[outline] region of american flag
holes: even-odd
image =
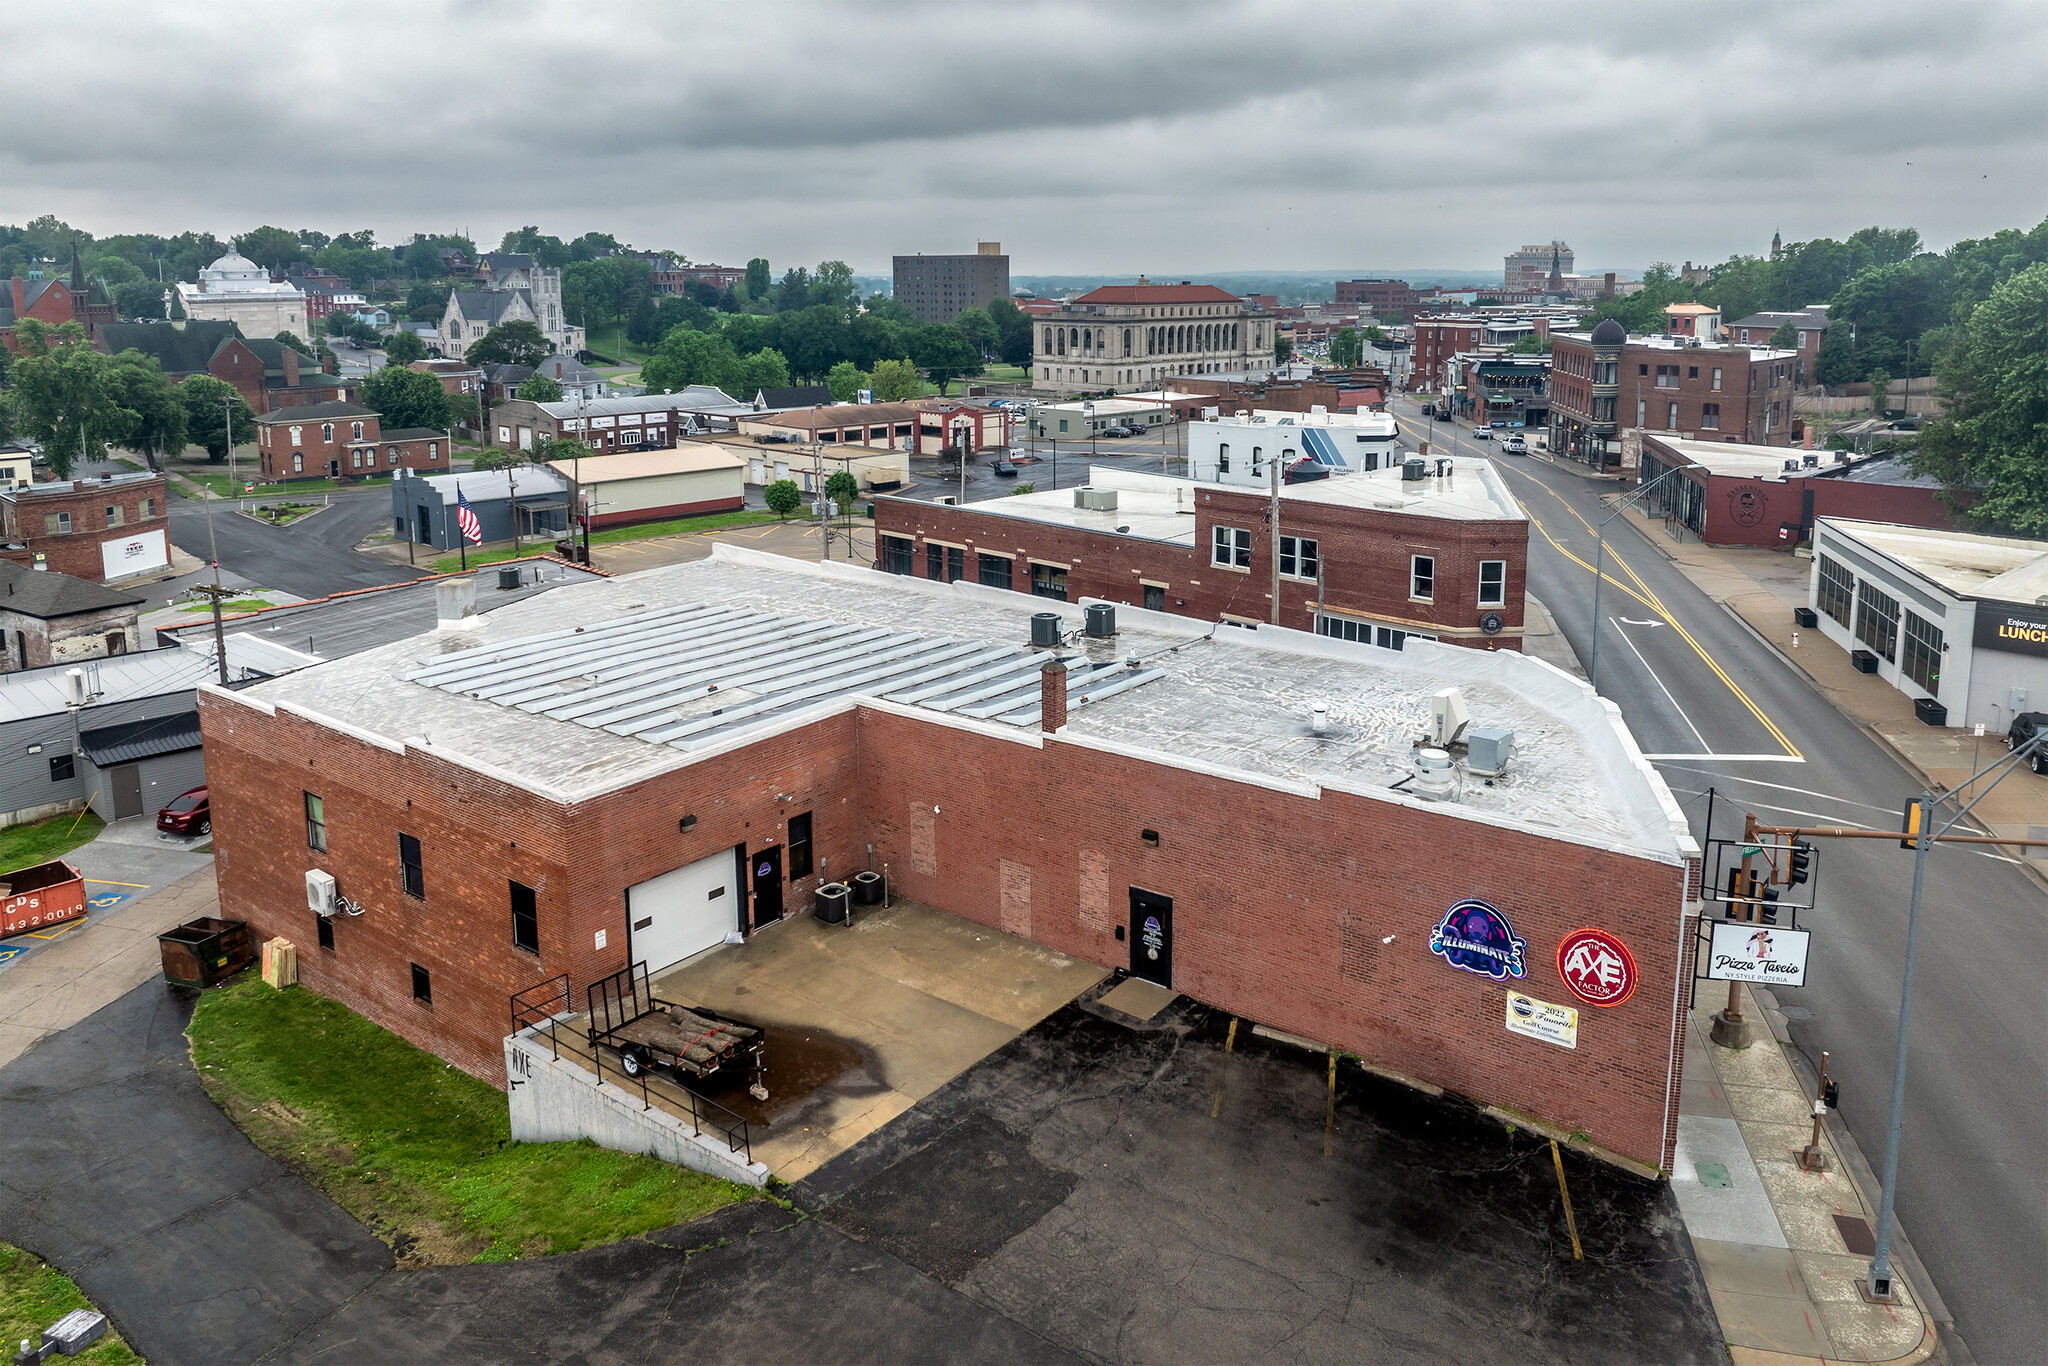
[[[459,527],[465,540],[472,544],[481,544],[483,538],[480,521],[467,502],[466,495],[458,485],[458,504],[456,515]]]

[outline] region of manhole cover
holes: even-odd
[[[1809,1009],[1801,1006],[1787,1005],[1779,1008],[1782,1015],[1789,1020],[1803,1021],[1813,1019],[1813,1012]]]
[[[1863,1218],[1838,1213],[1833,1216],[1848,1252],[1853,1255],[1865,1256],[1875,1254],[1875,1236],[1870,1223]]]
[[[1704,1187],[1718,1189],[1731,1189],[1733,1184],[1727,1166],[1717,1163],[1695,1162],[1695,1169],[1700,1184]]]

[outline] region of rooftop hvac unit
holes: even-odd
[[[1051,612],[1033,613],[1031,620],[1031,645],[1035,648],[1058,648],[1062,633],[1062,620],[1059,614]]]
[[[336,881],[331,874],[317,868],[306,871],[305,878],[308,907],[321,917],[331,917],[335,912]]]
[[[1469,723],[1469,711],[1460,689],[1452,688],[1434,693],[1432,700],[1432,720],[1429,732],[1429,743],[1439,746],[1447,746],[1456,742],[1462,737]]]
[[[1117,634],[1115,606],[1107,603],[1090,603],[1084,609],[1085,634],[1090,638],[1105,639],[1113,637]]]
[[[1420,458],[1411,457],[1402,463],[1402,478],[1404,482],[1422,481],[1427,478],[1427,462]]]
[[[1118,509],[1118,495],[1115,489],[1101,489],[1082,485],[1074,490],[1074,506],[1079,509],[1112,512]]]
[[[1802,457],[1802,463],[1805,468],[1814,468],[1818,466],[1820,462],[1818,454],[1808,453]]]
[[[1514,739],[1513,732],[1499,729],[1475,728],[1468,733],[1467,769],[1473,774],[1485,777],[1498,777],[1505,773],[1510,759]]]
[[[1413,780],[1410,789],[1427,801],[1454,801],[1456,792],[1456,774],[1451,758],[1447,752],[1440,748],[1426,747],[1417,751],[1413,763]]]
[[[1800,467],[1800,462],[1796,459],[1788,459],[1783,462],[1783,467],[1785,471],[1790,472],[1797,471]]]

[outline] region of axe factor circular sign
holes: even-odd
[[[1614,1007],[1631,998],[1637,984],[1637,967],[1627,947],[1614,935],[1596,928],[1582,928],[1573,931],[1560,942],[1557,953],[1557,971],[1568,989],[1581,1001],[1596,1007]]]

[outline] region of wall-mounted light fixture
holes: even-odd
[[[686,814],[681,819],[679,823],[679,829],[686,832],[692,829],[697,823],[697,817],[693,814]]]

